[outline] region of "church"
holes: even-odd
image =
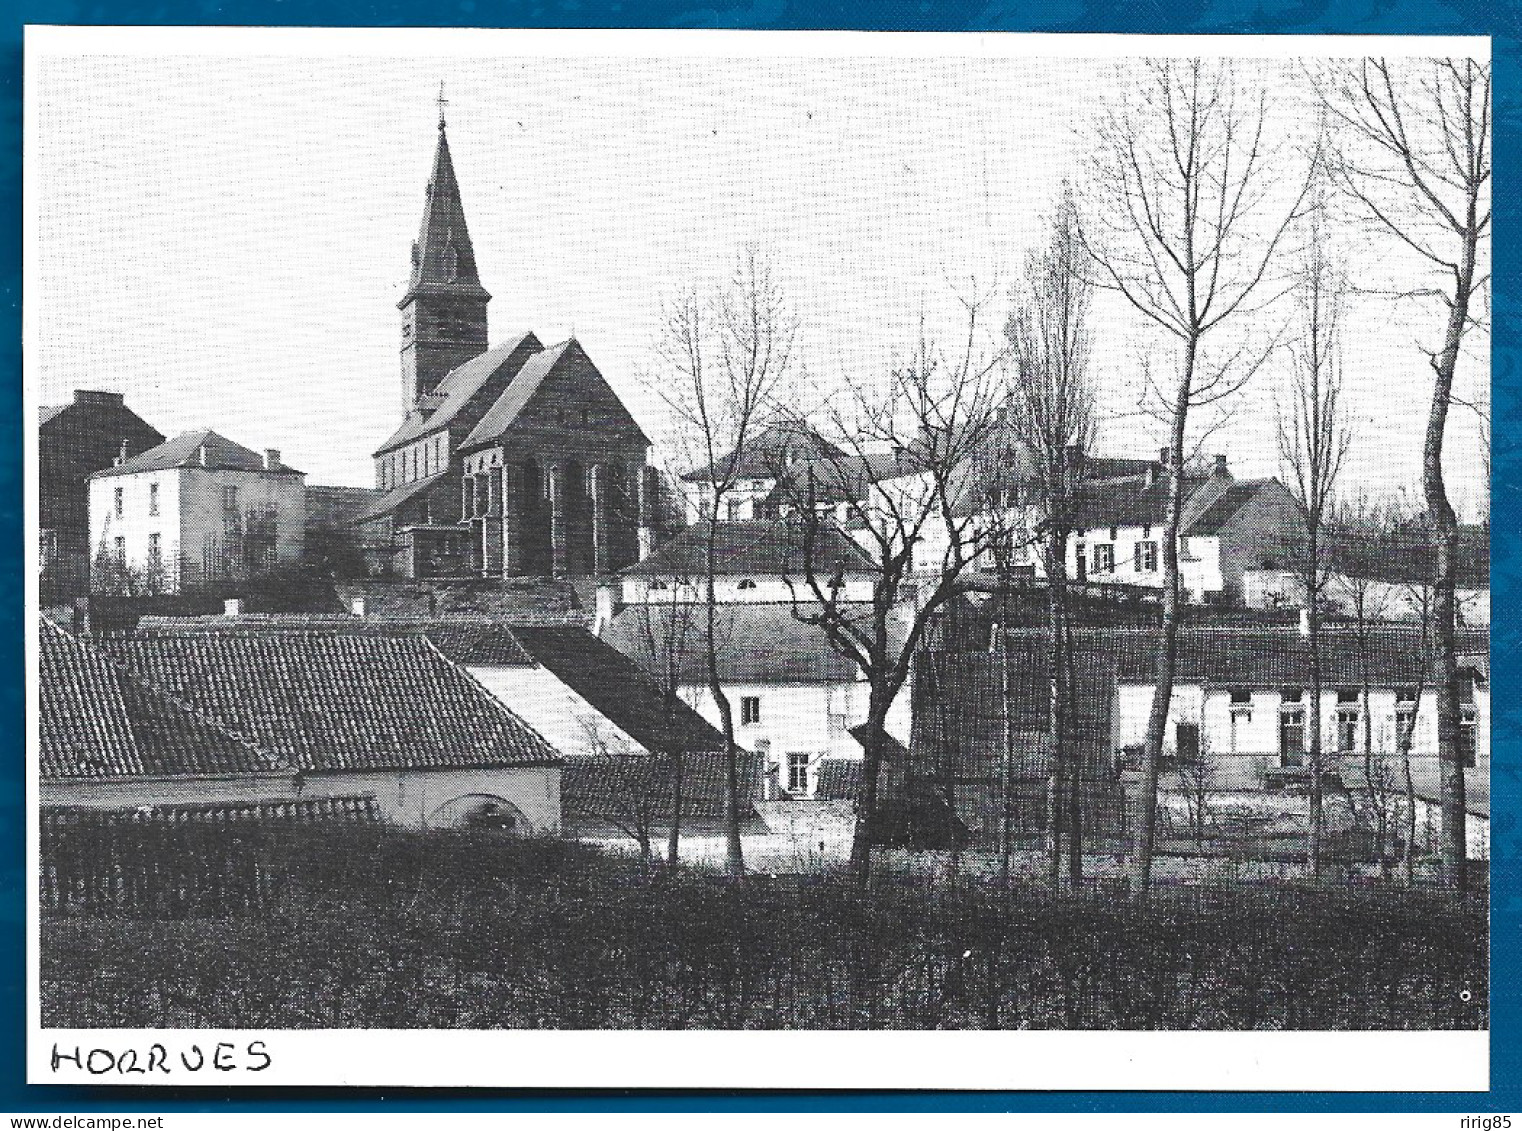
[[[419,237],[412,247],[409,285],[400,302],[403,422],[373,454],[378,496],[357,518],[370,569],[379,574],[411,578],[450,577],[584,576],[611,573],[642,558],[651,545],[657,484],[647,459],[650,442],[575,337],[547,346],[530,331],[516,332],[489,347],[487,307],[492,298],[481,282],[449,147],[441,103],[438,136]]]

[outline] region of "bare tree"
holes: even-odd
[[[1455,632],[1457,519],[1447,494],[1442,465],[1444,439],[1459,358],[1466,339],[1485,319],[1489,276],[1486,258],[1491,228],[1491,64],[1462,58],[1401,62],[1367,59],[1321,71],[1315,85],[1322,102],[1340,128],[1330,167],[1345,193],[1376,228],[1410,252],[1418,264],[1413,282],[1393,288],[1399,299],[1440,302],[1446,313],[1440,346],[1422,346],[1434,376],[1423,450],[1423,489],[1435,554],[1433,605],[1434,682],[1437,695],[1444,873],[1454,890],[1466,890],[1466,808],[1460,733]]]
[[[664,365],[651,384],[678,422],[682,447],[698,459],[699,522],[705,539],[701,565],[703,615],[701,621],[709,691],[716,704],[727,749],[726,830],[726,868],[734,879],[745,874],[740,831],[739,769],[732,704],[719,675],[719,627],[715,586],[716,548],[725,505],[745,470],[745,452],[768,418],[779,412],[791,374],[798,326],[772,263],[754,247],[743,250],[728,281],[707,293],[690,288],[666,306],[657,352]]]
[[[1250,91],[1238,83],[1231,60],[1149,60],[1146,74],[1105,110],[1098,127],[1088,198],[1079,228],[1096,284],[1119,294],[1177,351],[1170,380],[1159,384],[1148,375],[1150,409],[1168,429],[1169,479],[1162,545],[1163,587],[1154,694],[1145,742],[1144,771],[1131,860],[1132,890],[1139,897],[1149,889],[1156,816],[1159,763],[1173,689],[1180,596],[1178,541],[1184,504],[1185,445],[1193,410],[1222,402],[1240,390],[1264,363],[1271,346],[1253,349],[1241,335],[1233,346],[1212,350],[1222,326],[1245,319],[1277,295],[1269,270],[1289,226],[1301,213],[1312,178],[1287,179],[1283,148],[1268,141],[1267,90]]]
[[[794,616],[821,629],[835,652],[858,665],[869,687],[867,718],[861,730],[864,759],[851,861],[852,874],[860,887],[869,884],[880,775],[889,741],[886,725],[890,709],[908,679],[914,654],[925,640],[939,611],[957,594],[961,579],[988,545],[990,528],[979,504],[1003,399],[998,374],[1004,353],[984,330],[984,297],[975,293],[960,296],[966,328],[955,348],[944,350],[921,329],[911,353],[874,384],[845,380],[842,392],[820,410],[840,448],[794,469],[781,481],[793,519],[800,576],[794,580]],[[868,560],[856,566],[874,575],[872,601],[855,602],[840,581],[845,566],[831,549],[838,524],[849,530]]]
[[[1055,812],[1066,794],[1069,882],[1076,888],[1082,881],[1082,774],[1071,733],[1072,666],[1070,658],[1067,558],[1084,452],[1093,444],[1096,394],[1088,373],[1090,342],[1088,319],[1094,291],[1086,273],[1073,193],[1065,186],[1046,244],[1030,253],[1007,328],[1012,376],[1010,391],[1015,431],[1028,463],[1029,500],[1038,515],[1036,531],[1047,584],[1049,716],[1053,773],[1052,872],[1054,882],[1059,869],[1060,847]]]
[[[1320,876],[1324,818],[1323,797],[1324,772],[1322,710],[1321,628],[1330,573],[1325,533],[1332,516],[1336,487],[1352,438],[1341,393],[1340,338],[1347,286],[1330,245],[1325,209],[1319,200],[1310,217],[1307,245],[1299,265],[1295,292],[1299,331],[1290,346],[1291,368],[1289,398],[1278,406],[1277,435],[1279,458],[1286,471],[1291,493],[1300,506],[1304,527],[1291,554],[1304,596],[1307,621],[1310,682],[1307,749],[1310,775],[1307,865],[1313,876]]]

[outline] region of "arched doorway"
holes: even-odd
[[[472,793],[455,798],[438,807],[430,816],[428,822],[429,827],[440,828],[498,831],[509,834],[521,834],[529,831],[529,825],[519,809],[502,797],[485,793]]]

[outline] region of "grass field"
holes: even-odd
[[[1265,887],[1162,889],[1145,908],[1100,893],[1056,898],[1030,885],[1008,891],[903,878],[858,896],[838,876],[753,878],[738,887],[696,870],[644,879],[635,861],[563,841],[517,841],[486,834],[420,834],[359,827],[334,830],[286,829],[277,837],[241,830],[238,849],[259,853],[263,896],[214,916],[145,918],[141,909],[86,916],[47,916],[42,923],[41,978],[44,1025],[89,1027],[846,1028],[1486,1028],[1488,1021],[1486,909],[1429,893]]]

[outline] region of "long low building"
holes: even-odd
[[[521,832],[550,832],[559,828],[561,758],[548,742],[423,637],[340,636],[297,632],[264,632],[257,635],[149,633],[86,642],[45,619],[39,629],[42,652],[42,799],[44,806],[120,809],[173,805],[253,805],[324,798],[370,798],[381,819],[412,828],[488,824]]]

